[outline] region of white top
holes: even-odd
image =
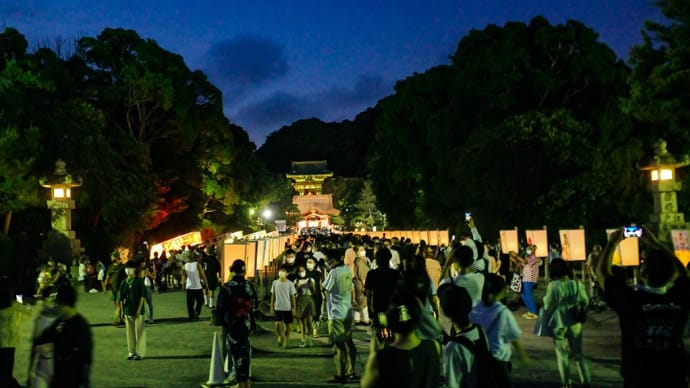
[[[462,287],[466,289],[472,301],[473,306],[480,302],[485,279],[483,274],[479,273],[469,273],[467,274],[459,274],[453,279],[453,283],[458,286]],[[445,278],[441,280],[440,285],[450,282],[448,278]]]
[[[399,267],[401,263],[399,252],[391,247],[390,250],[389,248],[391,254],[391,258],[389,261],[389,266],[391,269],[398,270]]]
[[[271,293],[275,295],[274,311],[292,311],[292,305],[291,296],[297,294],[297,291],[295,287],[294,283],[288,280],[282,281],[279,278],[273,281],[271,289]]]
[[[473,353],[464,346],[457,342],[451,340],[444,346],[443,353],[443,374],[447,387],[477,388],[477,373],[475,365]],[[480,338],[477,327],[465,333],[460,334],[474,342]]]
[[[512,353],[510,342],[518,340],[521,336],[521,330],[516,320],[510,310],[501,303],[497,302],[492,305],[487,307],[482,303],[477,304],[473,309],[469,316],[471,322],[482,327],[486,333],[490,349],[494,357],[498,360],[508,362],[510,361]]]
[[[193,290],[202,289],[201,281],[197,266],[199,265],[195,260],[194,262],[185,263],[184,268],[186,275],[186,284],[185,289]]]

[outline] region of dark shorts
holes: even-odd
[[[346,318],[348,319],[337,319],[329,320],[329,325],[328,329],[330,338],[333,343],[340,343],[345,342],[352,339],[352,331],[353,321],[351,317]]]
[[[207,275],[208,284],[207,285],[209,291],[217,289],[219,287],[219,283],[218,278],[214,275]]]
[[[283,322],[287,324],[292,324],[293,322],[293,318],[292,311],[280,311],[276,310],[275,313],[275,321],[278,322]]]

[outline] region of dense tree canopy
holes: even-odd
[[[75,213],[75,226],[88,248],[94,248],[99,255],[116,243],[126,243],[138,238],[160,240],[207,223],[222,228],[242,228],[248,221],[243,209],[255,202],[267,202],[280,195],[281,182],[267,172],[255,155],[255,147],[243,129],[229,122],[223,113],[222,93],[209,82],[202,72],[189,70],[181,57],[162,48],[154,41],[141,38],[132,30],[106,29],[98,37],[86,37],[77,41],[74,55],[63,59],[46,47],[29,53],[25,38],[17,30],[7,29],[0,37],[0,194],[0,210],[6,214],[31,207],[44,207],[45,191],[38,186],[37,177],[51,173],[56,158],[64,159],[71,174],[83,177],[84,185],[74,192],[78,209]]]
[[[634,164],[644,150],[633,138],[634,126],[619,109],[619,99],[626,94],[628,69],[591,29],[575,21],[553,26],[538,16],[528,24],[512,22],[502,27],[491,25],[482,30],[473,30],[461,40],[449,66],[441,66],[398,82],[395,94],[380,103],[382,114],[377,126],[375,150],[371,163],[375,187],[382,208],[393,224],[404,227],[442,227],[462,224],[465,211],[472,211],[490,230],[517,225],[539,227],[543,225],[603,227],[637,215],[621,209],[617,202],[635,203],[640,184]]]

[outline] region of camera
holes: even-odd
[[[630,225],[632,226],[625,226],[624,229],[624,237],[627,238],[631,237],[635,237],[639,238],[642,237],[642,228],[638,226],[634,225]]]

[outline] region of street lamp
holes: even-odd
[[[47,201],[47,205],[51,212],[51,225],[53,229],[66,236],[70,241],[73,253],[77,254],[81,253],[80,242],[76,237],[76,233],[71,230],[71,210],[75,208],[75,202],[71,199],[72,195],[72,188],[78,187],[82,185],[82,177],[72,177],[66,170],[66,164],[63,160],[58,159],[55,164],[55,170],[51,175],[39,179],[39,184],[43,187],[51,190],[51,199]]]
[[[643,171],[649,171],[649,183],[648,190],[652,192],[654,205],[654,214],[650,215],[650,221],[657,226],[657,230],[660,240],[665,241],[670,241],[670,233],[671,229],[682,228],[686,226],[683,213],[678,211],[677,198],[677,194],[682,188],[681,182],[676,181],[675,169],[687,166],[690,162],[687,156],[680,162],[672,155],[667,151],[667,143],[663,140],[659,140],[655,145],[655,151],[654,155],[648,163],[639,168]]]

